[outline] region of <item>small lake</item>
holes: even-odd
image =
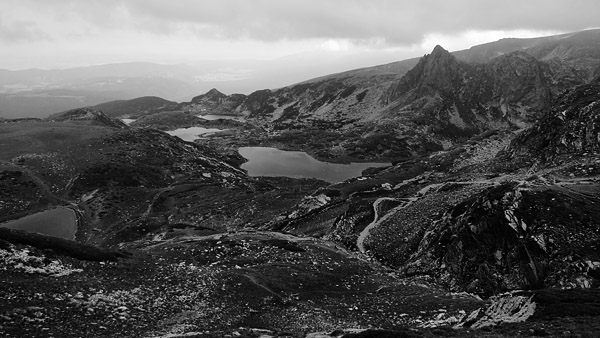
[[[296,151],[285,151],[274,148],[266,147],[241,147],[238,152],[249,161],[241,165],[241,168],[247,170],[250,176],[268,176],[270,177],[281,176],[297,178],[314,178],[333,183],[340,182],[350,178],[361,176],[362,171],[370,167],[381,167],[390,166],[392,163],[357,163],[343,164],[323,162],[317,160],[304,152]]]
[[[178,137],[185,141],[192,142],[195,140],[208,135],[213,134],[217,132],[223,131],[223,129],[208,128],[198,127],[191,127],[187,128],[181,128],[170,131],[165,131],[170,135]]]
[[[120,120],[122,120],[122,123],[123,121],[126,125],[130,125],[132,122],[136,121],[136,119],[124,118]]]
[[[22,230],[29,232],[34,232],[55,237],[59,237],[67,239],[74,239],[77,228],[77,217],[74,211],[65,207],[60,207],[40,212],[17,219],[6,222],[0,224],[0,227]]]
[[[199,115],[197,116],[206,120],[210,120],[225,119],[233,120],[237,121],[242,122],[245,120],[243,116],[222,115],[217,114],[209,114],[205,115]]]

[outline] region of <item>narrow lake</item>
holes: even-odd
[[[244,121],[244,117],[240,116],[224,115],[212,114],[208,114],[206,115],[199,115],[197,116],[206,120],[207,120],[228,119],[237,121],[242,122]]]
[[[22,230],[29,232],[35,232],[55,237],[59,237],[67,239],[74,239],[77,228],[77,217],[74,211],[65,207],[59,207],[47,210],[30,215],[14,220],[6,222],[0,224],[0,227]]]
[[[181,128],[170,131],[167,131],[167,133],[173,136],[176,136],[180,138],[185,141],[192,142],[195,140],[207,135],[218,132],[223,131],[223,129],[208,128],[198,127],[191,127],[189,128]]]
[[[304,152],[296,151],[285,151],[274,148],[266,147],[242,147],[237,151],[249,161],[241,165],[241,168],[247,170],[250,176],[268,176],[270,177],[281,176],[297,178],[314,178],[326,181],[332,183],[340,182],[350,178],[361,176],[362,171],[370,167],[381,167],[390,166],[392,163],[357,163],[343,164],[322,162],[315,159]]]
[[[124,118],[122,119],[121,119],[125,124],[129,125],[133,122],[137,120],[136,119]]]

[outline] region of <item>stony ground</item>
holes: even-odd
[[[1,196],[20,195],[22,203],[0,205],[7,210],[28,212],[56,204],[69,204],[80,212],[82,224],[77,238],[80,243],[21,234],[4,229],[0,234],[0,337],[266,337],[271,336],[312,337],[506,337],[519,336],[596,337],[600,331],[600,295],[595,287],[596,257],[590,257],[591,267],[578,257],[571,257],[567,265],[579,269],[563,272],[574,278],[583,273],[589,289],[550,288],[482,300],[471,293],[449,291],[437,276],[455,262],[430,259],[432,269],[406,271],[402,265],[436,253],[423,250],[425,236],[443,219],[452,220],[454,207],[501,185],[514,183],[538,187],[568,189],[585,208],[597,202],[600,167],[596,153],[565,158],[557,165],[543,166],[524,159],[521,164],[495,160],[498,152],[508,144],[509,134],[486,134],[461,147],[403,161],[390,168],[367,171],[363,177],[328,186],[319,181],[284,179],[250,179],[232,166],[236,159],[214,153],[210,148],[185,144],[154,131],[127,130],[108,135],[82,135],[62,156],[53,148],[62,144],[31,141],[21,152],[33,150],[42,154],[24,155],[13,149],[2,156]],[[97,152],[87,154],[84,162],[67,157],[90,144],[98,145]],[[560,198],[521,206],[542,213],[538,207],[559,206],[564,200]],[[32,140],[52,139],[52,124],[34,131]],[[138,171],[129,170],[132,163],[153,164]],[[495,264],[495,253],[482,258]],[[459,246],[452,257],[463,257]],[[481,271],[468,271],[480,277]]]
[[[0,272],[3,288],[0,312],[0,333],[7,337],[41,336],[54,337],[104,337],[174,337],[178,334],[231,333],[241,327],[283,332],[299,337],[311,332],[353,328],[390,328],[422,324],[432,320],[452,318],[451,322],[485,304],[475,296],[449,293],[416,280],[401,280],[391,271],[372,264],[360,256],[337,247],[334,243],[276,233],[251,231],[229,234],[135,242],[125,246],[132,256],[114,261],[94,262],[58,255],[54,252],[2,241]]]
[[[163,240],[133,242],[123,247],[130,255],[123,258],[94,261],[75,258],[78,250],[72,250],[69,255],[49,249],[40,250],[33,246],[0,241],[0,278],[3,288],[0,298],[0,336],[10,337],[181,337],[338,336],[368,330],[355,337],[496,337],[529,336],[593,337],[599,327],[597,323],[600,305],[598,294],[583,291],[570,294],[550,291],[537,295],[538,313],[527,322],[485,327],[477,330],[451,327],[487,303],[476,296],[464,293],[449,293],[422,279],[399,278],[394,272],[371,262],[330,242],[270,232],[245,231],[240,233],[185,237]]]

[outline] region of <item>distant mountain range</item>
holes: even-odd
[[[339,55],[323,53],[317,57],[313,55],[299,55],[271,61],[241,60],[202,61],[195,65],[163,65],[140,62],[113,64],[57,70],[32,69],[16,71],[0,70],[0,116],[6,118],[31,117],[44,117],[50,114],[74,108],[94,105],[115,100],[124,100],[146,96],[156,96],[175,101],[185,101],[214,87],[225,93],[250,93],[260,88],[279,88],[303,81],[310,83],[352,78],[363,83],[384,83],[389,80],[397,80],[416,65],[420,58],[415,58],[372,67],[358,69],[319,77],[315,76],[342,70],[343,65],[364,64],[365,56],[348,56],[342,63]],[[578,72],[575,77],[596,75],[600,49],[597,29],[580,32],[539,38],[521,39],[511,38],[476,46],[469,49],[452,53],[457,60],[469,63],[482,64],[503,55],[519,51],[525,52],[536,59],[551,64],[558,60]]]
[[[439,45],[431,53],[419,59],[413,59],[326,76],[275,90],[259,90],[247,95],[225,95],[214,89],[178,106],[181,111],[198,115],[213,113],[245,116],[251,122],[280,131],[302,130],[314,132],[327,130],[337,133],[336,138],[343,148],[345,139],[353,139],[351,146],[355,146],[357,134],[395,139],[411,156],[434,149],[440,150],[459,143],[479,133],[494,129],[519,129],[529,126],[541,116],[560,93],[574,86],[585,84],[600,74],[600,30],[589,31],[535,39],[506,39],[451,54]],[[398,157],[400,153],[391,150],[388,141],[379,143],[373,156]],[[301,142],[305,147],[317,149],[323,148],[322,141],[308,137]],[[336,157],[321,150],[325,158]]]
[[[185,102],[169,101],[178,93],[192,93],[201,87],[217,83],[205,72],[203,76],[197,75],[198,68],[186,66],[162,66],[139,63],[101,66],[72,70],[7,72],[2,89],[13,92],[0,95],[0,117],[16,117],[5,113],[15,105],[28,108],[31,114],[20,112],[16,116],[44,116],[68,108],[93,105],[112,117],[135,118],[167,111],[177,111],[191,115],[220,114],[242,116],[256,125],[287,133],[284,138],[293,137],[307,151],[331,159],[341,152],[355,154],[355,159],[366,157],[392,159],[445,149],[480,133],[495,129],[520,129],[531,125],[548,109],[550,102],[562,92],[574,86],[585,84],[600,75],[600,29],[531,39],[505,39],[452,53],[439,46],[423,57],[323,76],[278,89],[261,89],[248,94],[226,94],[214,88]],[[322,130],[330,131],[344,151],[332,151],[309,135]],[[220,81],[215,87],[226,87],[234,82],[260,78],[247,72],[245,80],[242,73],[230,70],[229,81]],[[23,92],[16,83],[23,83],[32,87],[58,88]],[[357,140],[363,140],[368,136],[369,140],[357,149]],[[131,100],[123,99],[143,93],[150,94]],[[115,101],[108,100],[110,96],[120,98]],[[299,137],[297,130],[307,131]],[[275,63],[270,73],[279,67]],[[178,122],[190,120],[178,117]],[[165,121],[161,117],[151,121]]]
[[[30,117],[44,117],[50,114],[70,109],[98,104],[114,100],[130,99],[142,96],[156,96],[175,101],[185,101],[200,93],[215,87],[226,93],[250,93],[258,88],[277,88],[327,74],[375,62],[371,55],[334,53],[323,52],[317,54],[311,53],[299,54],[273,60],[203,60],[190,65],[166,65],[143,62],[135,62],[52,70],[33,69],[13,71],[0,69],[0,116],[7,118]],[[389,54],[386,59],[394,59]]]

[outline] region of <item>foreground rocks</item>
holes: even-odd
[[[116,262],[91,262],[57,255],[51,262],[44,257],[57,254],[8,243],[0,263],[0,277],[5,288],[0,317],[0,330],[5,337],[42,336],[76,337],[83,334],[89,337],[115,336],[124,337],[172,337],[180,335],[231,333],[240,327],[253,328],[267,328],[273,332],[287,332],[294,336],[302,336],[307,333],[349,328],[392,327],[422,323],[441,313],[458,316],[462,313],[469,313],[482,304],[481,300],[469,295],[450,294],[434,286],[423,285],[415,281],[398,279],[394,274],[373,265],[329,242],[268,232],[243,232],[199,237],[184,237],[169,240],[131,242],[127,247],[134,255]],[[27,251],[37,257],[38,271],[14,270],[13,257]],[[69,273],[49,275],[42,270],[58,264],[69,267]]]

